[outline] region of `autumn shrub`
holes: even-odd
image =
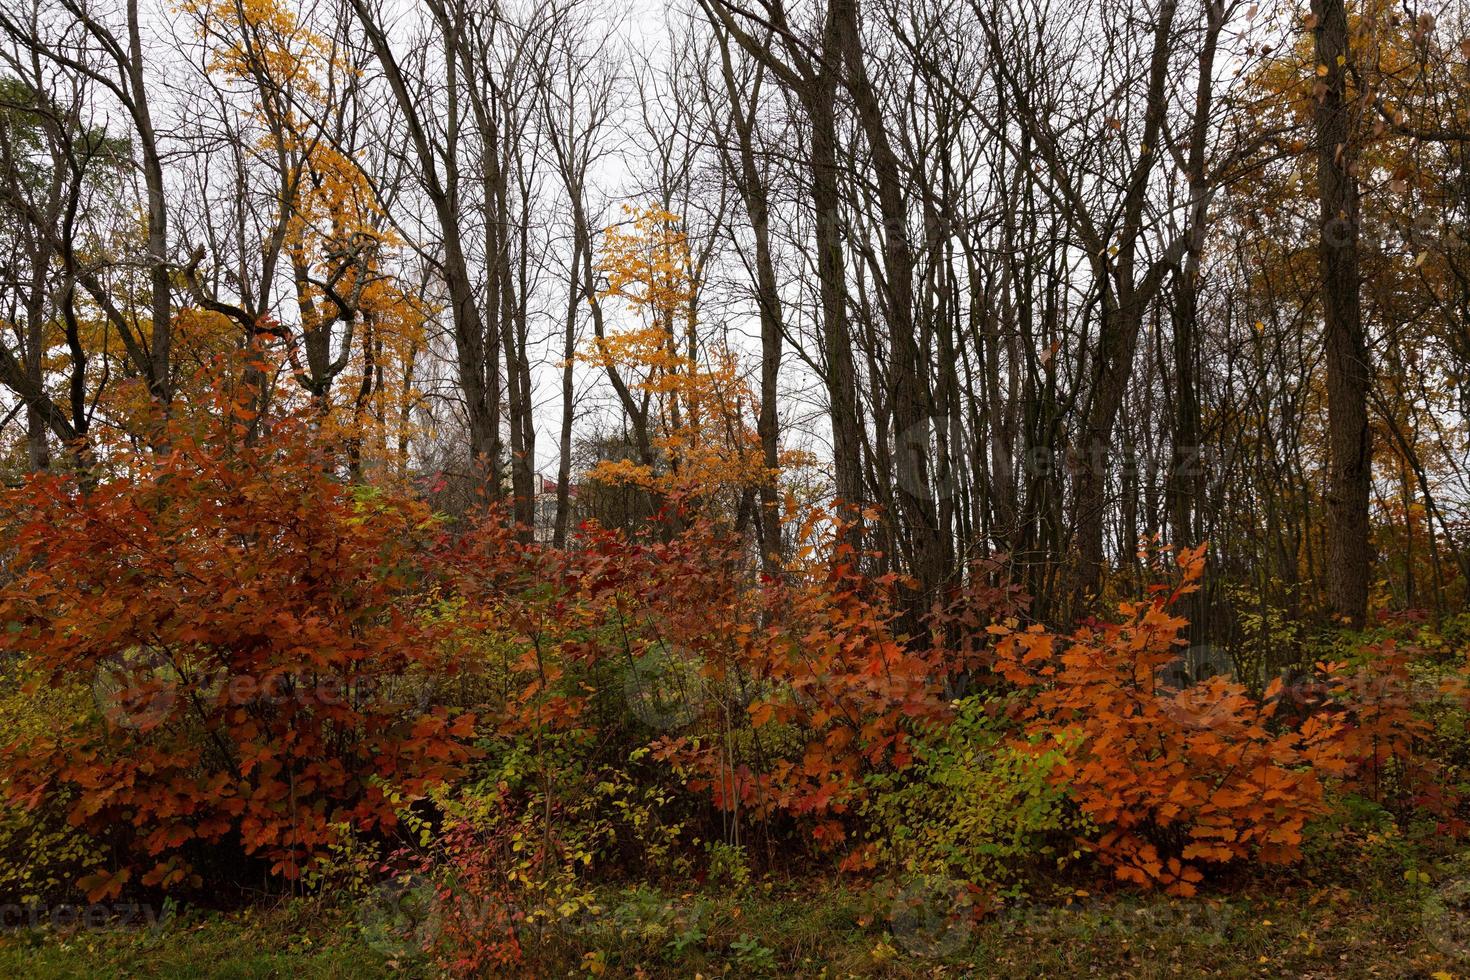
[[[66,821],[70,798],[63,794],[34,809],[0,798],[0,904],[42,904],[74,897],[76,880],[101,868],[106,856],[98,842],[84,831]],[[28,684],[17,662],[0,667],[0,729],[16,740],[41,738],[54,729],[56,719],[92,709],[92,691],[82,684],[48,685]]]
[[[721,565],[733,544],[699,523],[666,541],[638,539],[593,525],[583,528],[574,548],[561,551],[522,540],[495,512],[477,516],[435,560],[435,575],[457,605],[454,630],[476,639],[483,668],[495,682],[487,692],[486,718],[501,734],[593,728],[617,736],[609,758],[621,758],[637,739],[664,728],[667,719],[650,715],[637,668],[651,658],[671,657],[689,665],[700,662],[706,649],[727,639],[730,575]],[[675,712],[678,721],[693,718],[693,703]]]
[[[933,726],[914,742],[915,764],[903,773],[877,773],[867,779],[868,797],[862,806],[867,861],[875,868],[907,875],[968,882],[1013,895],[1023,892],[1028,872],[1054,871],[1068,862],[1074,852],[1074,837],[1087,831],[1053,773],[1065,763],[1069,745],[1064,737],[1032,735],[1023,747],[1012,744],[1002,699],[975,695],[956,702],[954,719]]]
[[[389,857],[380,870],[397,873],[424,893],[415,897],[426,905],[424,922],[405,937],[416,947],[405,951],[426,958],[447,976],[491,975],[511,969],[523,958],[522,933],[528,922],[527,906],[516,877],[538,869],[541,887],[572,888],[558,874],[554,882],[544,866],[546,846],[533,835],[527,839],[520,825],[526,813],[512,813],[505,800],[456,798],[445,800],[446,819],[433,835],[424,837],[425,848],[417,853],[400,852]],[[387,925],[402,928],[401,922]]]
[[[590,749],[580,768],[627,767],[630,756],[649,746],[662,771],[638,769],[638,779],[665,792],[686,813],[690,791],[712,803],[720,818],[706,820],[705,839],[742,825],[826,848],[844,839],[866,792],[865,776],[909,765],[914,726],[950,715],[945,683],[975,659],[904,639],[894,630],[894,578],[868,579],[833,525],[816,528],[825,519],[815,514],[798,536],[822,542],[823,554],[803,553],[780,578],[755,580],[738,536],[696,515],[679,515],[660,533],[638,536],[593,526],[584,528],[574,548],[562,552],[519,541],[493,520],[465,535],[442,561],[444,586],[467,598],[466,613],[502,638],[506,697],[485,712],[499,736],[587,732]],[[642,865],[636,847],[624,859]]]
[[[748,596],[752,606],[737,614],[723,631],[726,640],[703,662],[719,711],[715,726],[688,735],[669,735],[655,742],[656,754],[686,773],[689,787],[707,793],[723,811],[763,823],[779,817],[800,827],[799,838],[827,848],[845,840],[867,791],[865,778],[875,772],[904,770],[913,760],[913,733],[925,724],[949,718],[946,681],[971,665],[936,646],[907,641],[895,629],[894,576],[870,579],[857,570],[857,557],[846,544],[837,544],[827,560]]]
[[[519,739],[476,764],[474,778],[434,793],[436,823],[392,853],[376,867],[386,889],[403,880],[427,890],[429,930],[412,924],[415,952],[452,976],[481,975],[508,970],[530,949],[539,949],[566,931],[569,923],[594,909],[596,883],[638,868],[645,880],[687,880],[690,866],[683,857],[686,826],[672,819],[667,792],[618,768],[589,766],[590,748],[587,741],[550,733],[538,746],[530,739]],[[630,849],[636,857],[623,863]],[[635,771],[640,759],[628,760]]]
[[[1433,631],[1432,637],[1440,648],[1463,665],[1465,658],[1470,655],[1470,612],[1462,612],[1445,617],[1440,623],[1437,630]]]
[[[1430,727],[1424,738],[1423,754],[1433,761],[1434,765],[1426,774],[1435,779],[1434,788],[1441,790],[1444,804],[1457,808],[1455,820],[1461,833],[1465,830],[1466,802],[1470,800],[1470,670],[1458,671],[1448,675],[1434,668],[1421,669],[1415,676],[1415,686],[1427,686],[1438,694],[1420,709]]]
[[[1463,833],[1466,827],[1459,810],[1465,795],[1461,767],[1468,734],[1467,674],[1463,666],[1445,669],[1429,660],[1423,650],[1388,639],[1354,646],[1349,660],[1318,664],[1311,680],[1295,684],[1286,692],[1297,704],[1305,704],[1333,723],[1332,737],[1321,742],[1313,753],[1313,765],[1333,778],[1333,789],[1340,794],[1355,794],[1388,810],[1402,820],[1424,815],[1439,820],[1441,830]]]
[[[633,748],[621,762],[598,762],[594,732],[583,730],[543,736],[487,740],[487,758],[474,766],[474,779],[462,789],[462,797],[478,808],[486,799],[521,817],[520,836],[541,838],[569,866],[587,874],[624,876],[637,874],[650,881],[682,879],[691,869],[688,855],[697,845],[688,810],[659,767],[652,765],[648,748]]]
[[[460,657],[474,662],[479,726],[476,757],[460,781],[433,794],[440,822],[428,838],[410,840],[382,863],[379,874],[429,883],[434,927],[417,944],[419,954],[451,974],[504,971],[585,911],[598,881],[631,875],[687,880],[700,845],[691,814],[693,796],[675,783],[667,768],[652,761],[647,743],[666,726],[693,723],[698,713],[686,706],[646,700],[642,682],[656,680],[638,665],[660,662],[676,640],[680,663],[692,663],[721,627],[709,600],[726,580],[697,573],[718,566],[719,543],[695,526],[668,541],[640,540],[594,527],[584,528],[574,549],[552,549],[524,539],[495,510],[470,516],[427,561],[437,586],[436,614]]]
[[[1149,600],[1121,603],[1118,622],[1088,625],[1063,638],[1041,628],[993,627],[1000,670],[1011,681],[1032,693],[1018,714],[1030,736],[1063,736],[1075,745],[1050,775],[1098,830],[1093,845],[1100,860],[1120,878],[1145,887],[1161,886],[1177,894],[1192,894],[1203,877],[1202,866],[1248,860],[1283,864],[1299,858],[1306,823],[1326,810],[1323,771],[1312,766],[1320,759],[1333,759],[1334,721],[1313,715],[1299,729],[1276,730],[1272,724],[1281,684],[1273,685],[1265,702],[1253,700],[1242,686],[1219,676],[1180,690],[1162,684],[1161,674],[1187,642],[1180,637],[1186,622],[1170,611],[1182,596],[1194,590],[1203,569],[1203,548],[1178,554],[1179,582],[1155,587]]]
[[[2,500],[14,578],[0,592],[7,644],[35,680],[28,691],[82,684],[96,692],[97,707],[58,714],[43,733],[16,739],[5,747],[3,780],[8,799],[37,811],[64,803],[70,824],[109,846],[114,866],[85,882],[93,896],[115,894],[129,881],[162,888],[196,883],[201,859],[227,869],[248,857],[291,879],[348,824],[365,832],[393,826],[397,808],[389,797],[416,798],[463,770],[474,718],[415,702],[416,677],[453,675],[460,667],[439,626],[421,611],[426,600],[417,557],[440,532],[428,511],[407,498],[344,486],[323,462],[305,422],[276,419],[266,440],[245,437],[255,421],[242,405],[222,397],[211,413],[178,419],[167,431],[165,450],[111,453],[107,472],[90,482],[65,474],[37,474]]]

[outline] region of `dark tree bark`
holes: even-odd
[[[1319,252],[1328,394],[1329,462],[1327,542],[1327,579],[1329,600],[1333,614],[1357,627],[1363,625],[1366,615],[1371,559],[1369,541],[1371,438],[1366,407],[1370,373],[1360,300],[1358,185],[1354,172],[1356,156],[1351,140],[1352,112],[1345,89],[1349,70],[1348,20],[1344,0],[1313,0],[1316,63],[1325,67],[1315,112],[1319,209]]]
[[[765,179],[756,161],[755,124],[766,66],[757,64],[748,92],[743,94],[730,54],[727,34],[716,27],[721,55],[721,68],[737,143],[738,163],[727,159],[727,168],[732,175],[750,222],[754,241],[755,292],[761,328],[761,362],[760,403],[757,427],[767,477],[759,484],[759,535],[763,571],[770,577],[779,573],[781,562],[781,516],[777,482],[779,459],[778,384],[784,332],[783,313],[771,244],[769,197]]]
[[[448,131],[443,148],[437,148],[420,115],[428,108],[417,103],[407,78],[376,16],[364,0],[349,0],[386,77],[421,171],[420,180],[431,205],[442,237],[443,256],[437,263],[448,291],[456,351],[456,365],[466,407],[471,457],[478,478],[493,496],[498,496],[499,418],[488,396],[491,382],[486,373],[486,331],[462,241],[458,217],[459,167],[454,156],[461,110],[453,102],[448,108]],[[458,91],[458,46],[453,38],[445,38],[445,56],[449,73],[448,86],[451,93]],[[443,180],[439,177],[440,154],[446,154]],[[441,18],[441,26],[447,33],[456,29]]]
[[[720,0],[701,0],[709,18],[723,26],[749,54],[765,65],[797,98],[811,127],[807,164],[814,221],[825,381],[831,418],[836,498],[857,510],[863,502],[863,438],[852,338],[847,321],[847,303],[837,151],[837,97],[844,40],[840,11],[830,3],[824,14],[820,48],[816,53],[798,39],[787,22],[785,10],[778,2],[768,5],[762,15],[753,14]],[[784,42],[789,61],[777,57],[772,45],[751,34],[742,21],[758,22]],[[861,528],[854,524],[848,539],[855,547],[861,544]]]

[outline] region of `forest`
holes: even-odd
[[[0,0],[0,975],[47,977],[505,977],[1470,976],[1470,0]]]

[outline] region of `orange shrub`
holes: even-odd
[[[1461,801],[1438,760],[1431,754],[1435,728],[1430,713],[1436,704],[1464,704],[1466,688],[1464,672],[1454,672],[1444,678],[1415,674],[1408,649],[1390,639],[1361,648],[1356,663],[1318,663],[1312,680],[1289,688],[1286,699],[1333,721],[1331,736],[1315,745],[1311,760],[1317,770],[1334,776],[1341,788],[1404,812],[1415,809],[1438,817],[1442,832],[1463,833],[1466,825],[1457,812]]]
[[[1176,894],[1192,894],[1202,877],[1200,863],[1254,859],[1273,864],[1297,859],[1306,822],[1324,811],[1324,785],[1308,763],[1338,732],[1335,723],[1310,718],[1299,731],[1274,732],[1268,727],[1277,702],[1257,703],[1241,685],[1219,677],[1178,691],[1162,684],[1161,671],[1178,657],[1185,620],[1169,612],[1178,598],[1194,590],[1203,569],[1203,547],[1177,556],[1183,577],[1175,587],[1157,586],[1149,601],[1121,603],[1119,622],[1083,627],[1065,639],[1036,626],[1023,631],[996,626],[998,670],[1008,679],[1032,691],[1020,712],[1029,733],[1047,735],[1064,731],[1077,742],[1066,763],[1052,770],[1052,778],[1070,790],[1081,811],[1099,828],[1096,853],[1121,878],[1145,887],[1162,886]]]
[[[722,720],[726,732],[712,737],[669,737],[656,744],[656,754],[689,770],[691,789],[709,792],[721,809],[763,820],[780,813],[798,819],[816,844],[828,847],[846,838],[846,820],[866,793],[865,774],[906,768],[912,761],[911,737],[926,724],[950,717],[947,681],[976,666],[976,659],[908,639],[895,632],[894,576],[870,579],[858,572],[855,555],[836,527],[829,558],[785,582],[769,582],[744,596],[744,609],[731,609],[730,619],[716,630],[726,639],[701,668],[711,683],[734,689],[734,711]]]
[[[754,582],[741,540],[707,521],[692,518],[667,540],[642,540],[594,526],[584,528],[575,549],[564,553],[515,542],[491,520],[462,538],[442,562],[444,580],[467,601],[467,616],[491,616],[515,636],[508,662],[508,696],[493,728],[502,736],[547,729],[593,733],[611,762],[625,763],[629,749],[652,745],[654,757],[678,768],[688,789],[707,795],[716,807],[743,820],[793,819],[819,844],[841,841],[867,771],[908,765],[910,736],[919,722],[948,716],[945,680],[967,666],[942,649],[910,643],[893,630],[892,579],[874,580],[859,575],[849,546],[835,544],[827,560],[792,570],[786,580]]]
[[[37,475],[3,498],[5,542],[14,576],[0,591],[0,619],[8,625],[7,644],[45,684],[92,686],[100,711],[56,718],[49,734],[6,745],[0,780],[9,796],[32,806],[69,799],[69,821],[111,844],[119,858],[115,873],[92,876],[84,885],[96,898],[115,893],[136,874],[144,885],[169,887],[197,880],[192,864],[209,844],[213,855],[263,857],[273,873],[293,878],[345,822],[365,831],[394,824],[397,807],[460,770],[474,718],[403,703],[415,677],[452,670],[431,617],[423,617],[415,556],[439,534],[426,508],[406,499],[353,490],[324,469],[305,425],[283,420],[260,446],[243,440],[245,409],[225,401],[200,425],[172,424],[165,451],[112,454],[107,463],[119,475],[89,487],[66,475]]]

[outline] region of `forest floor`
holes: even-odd
[[[1185,900],[1132,893],[1093,895],[1068,886],[1067,898],[1018,902],[978,920],[955,924],[903,913],[892,892],[816,879],[757,878],[740,888],[705,887],[679,894],[643,886],[600,889],[594,909],[528,947],[524,961],[501,976],[707,978],[1200,976],[1241,977],[1467,977],[1470,971],[1470,859],[1464,853],[1417,854],[1395,854],[1234,882],[1208,896]],[[231,913],[176,912],[152,927],[87,930],[12,929],[0,935],[0,977],[330,978],[437,975],[428,965],[395,947],[375,926],[371,900],[351,906],[320,899],[298,899]]]

